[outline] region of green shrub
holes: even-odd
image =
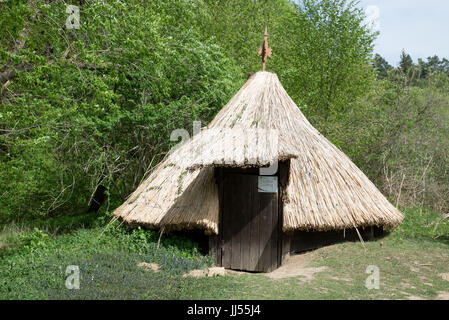
[[[50,237],[46,233],[41,230],[37,228],[34,228],[32,232],[30,232],[24,233],[19,236],[19,241],[22,243],[23,249],[28,250],[34,250],[41,247],[45,247],[50,240]]]
[[[418,208],[411,208],[403,210],[405,217],[404,221],[395,231],[395,237],[402,238],[422,239],[433,240],[438,240],[449,244],[449,219],[438,213],[427,208],[422,209]]]

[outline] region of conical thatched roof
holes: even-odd
[[[401,223],[403,216],[380,192],[344,153],[332,144],[311,125],[284,89],[275,74],[267,72],[258,72],[252,76],[206,128],[187,143],[166,157],[129,198],[126,202],[114,211],[114,215],[131,224],[140,224],[156,228],[163,227],[172,229],[193,228],[205,229],[209,233],[218,233],[218,216],[219,212],[218,189],[214,179],[214,166],[264,166],[276,159],[282,160],[290,159],[289,181],[284,196],[284,209],[283,230],[327,230],[380,225],[394,227]]]

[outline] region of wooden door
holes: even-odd
[[[222,212],[221,259],[222,266],[230,269],[263,272],[268,272],[278,268],[278,262],[278,193],[258,193],[258,176],[245,174],[225,174],[223,178]]]

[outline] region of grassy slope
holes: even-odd
[[[181,276],[188,271],[211,264],[211,258],[200,256],[194,243],[181,238],[165,238],[157,251],[157,233],[140,230],[129,232],[115,227],[105,231],[100,226],[51,237],[38,229],[14,235],[10,227],[3,230],[3,246],[8,248],[0,250],[0,299],[39,299],[183,299],[405,299],[411,296],[434,299],[442,292],[449,292],[449,282],[444,280],[439,274],[449,272],[449,223],[440,219],[438,215],[427,212],[421,215],[418,210],[406,210],[406,221],[395,232],[380,240],[366,243],[344,243],[312,251],[309,267],[327,266],[327,270],[316,274],[314,279],[308,282],[299,277],[277,280],[272,280],[261,274],[229,275],[224,277],[195,279]],[[69,290],[65,288],[65,268],[69,265],[79,265],[81,273],[81,290]],[[380,290],[365,289],[366,270],[367,265],[377,265],[380,271]],[[161,272],[144,271],[136,266],[140,261],[155,262],[161,265]]]

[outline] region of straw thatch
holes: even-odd
[[[169,154],[129,198],[126,202],[114,211],[114,215],[131,224],[139,224],[157,228],[161,227],[173,229],[194,228],[205,229],[207,233],[218,233],[218,189],[214,179],[214,166],[264,166],[274,161],[290,159],[289,181],[283,195],[284,203],[283,230],[327,230],[380,225],[394,227],[401,223],[403,216],[380,192],[374,185],[352,162],[345,154],[331,143],[310,124],[281,85],[276,75],[268,72],[258,72],[252,76],[206,128],[187,143]]]
[[[284,134],[275,129],[255,128],[246,128],[240,125],[229,128],[211,128],[202,132],[193,138],[188,145],[189,150],[188,155],[178,160],[180,165],[189,169],[195,169],[203,167],[215,166],[226,167],[242,167],[255,166],[260,167],[267,166],[276,161],[281,161],[298,157],[298,153],[293,149],[286,139]]]

